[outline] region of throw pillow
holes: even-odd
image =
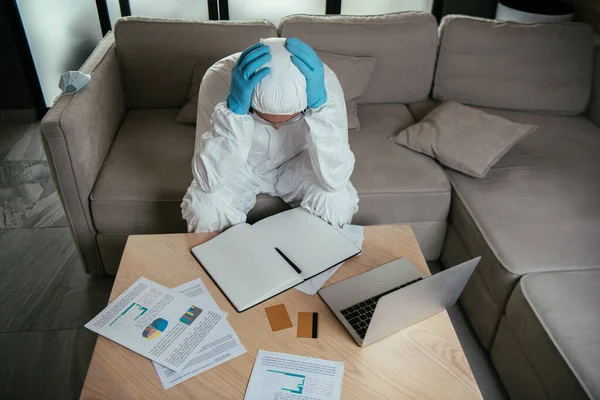
[[[389,139],[412,150],[425,154],[438,160],[441,164],[470,176],[480,178],[484,177],[492,166],[515,144],[537,128],[536,126],[519,124],[452,101],[446,101],[432,111],[420,122],[405,129]]]
[[[206,66],[203,62],[199,61],[194,64],[194,68],[192,74],[192,83],[188,92],[188,101],[182,108],[176,117],[174,122],[189,124],[196,124],[197,116],[197,111],[199,90],[202,79],[211,69],[215,69],[215,66],[226,61],[229,57],[221,60],[216,63],[207,70]],[[227,82],[227,88],[225,94],[225,98],[229,87],[229,82]],[[228,77],[230,79],[230,72]],[[238,55],[242,53],[238,53]]]
[[[338,78],[344,92],[344,97],[346,104],[349,129],[359,129],[360,125],[358,117],[358,110],[355,99],[361,95],[366,89],[375,65],[376,59],[373,57],[354,57],[317,52],[322,61],[331,68]],[[174,120],[179,123],[196,124],[198,101],[198,95],[200,84],[206,70],[206,66],[203,63],[199,62],[195,64],[192,76],[192,83],[188,95],[188,100]],[[230,56],[218,62],[209,69],[220,69],[218,64],[231,61]]]
[[[344,92],[344,98],[346,102],[346,107],[349,130],[360,130],[360,122],[358,116],[358,108],[355,99],[361,95],[366,89],[370,80],[376,61],[375,57],[356,57],[339,55],[321,52],[316,51],[319,57],[336,75]]]
[[[349,130],[360,130],[360,122],[358,116],[358,108],[355,100],[346,101],[347,121]]]

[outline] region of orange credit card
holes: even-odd
[[[265,312],[269,321],[272,331],[277,331],[289,328],[293,326],[293,325],[286,308],[284,304],[278,304],[278,305],[267,307],[265,308]]]
[[[318,313],[314,312],[298,312],[298,320],[297,337],[302,338],[318,338]]]

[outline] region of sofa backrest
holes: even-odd
[[[186,103],[195,66],[201,65],[206,70],[219,59],[243,50],[263,38],[277,36],[277,28],[268,21],[233,22],[227,21],[185,21],[130,17],[119,20],[115,26],[115,42],[123,80],[127,106],[131,108],[179,108]]]
[[[364,93],[357,99],[358,103],[410,103],[425,100],[430,94],[437,50],[437,24],[435,18],[429,13],[408,12],[373,16],[318,16],[296,15],[286,17],[280,22],[279,33],[280,37],[296,37],[310,45],[316,50],[329,53],[351,56],[374,56],[377,60],[368,87]]]
[[[589,101],[592,82],[593,54],[593,29],[588,25],[580,23],[556,23],[522,24],[457,16],[446,16],[440,26],[440,47],[433,92],[433,97],[438,100],[453,100],[472,105],[495,108],[569,115],[577,115],[584,112]]]

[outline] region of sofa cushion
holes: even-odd
[[[187,188],[192,180],[191,163],[194,147],[194,128],[173,123],[173,119],[177,113],[178,109],[160,109],[158,110],[130,110],[121,127],[106,159],[91,196],[91,208],[96,229],[102,234],[130,234],[186,232],[186,227],[179,206]]]
[[[450,202],[450,185],[441,167],[432,159],[402,147],[391,144],[386,138],[415,122],[406,106],[397,104],[379,104],[377,105],[358,105],[361,118],[361,131],[349,132],[349,142],[356,159],[354,171],[351,180],[359,194],[359,210],[353,219],[353,223],[364,225],[422,222],[434,222],[446,220]]]
[[[283,18],[279,26],[280,37],[297,37],[319,51],[350,56],[373,56],[377,61],[368,89],[358,99],[358,103],[408,103],[425,100],[430,92],[437,51],[437,22],[431,14],[425,13],[410,12],[371,16],[316,16],[296,15]]]
[[[537,128],[535,126],[519,124],[507,120],[461,104],[453,101],[446,101],[432,111],[420,121],[389,138],[393,142],[436,159],[442,164],[454,170],[476,178],[484,177],[492,166],[517,142]]]
[[[356,104],[356,100],[352,100],[347,102],[346,103],[347,121],[349,130],[356,130],[360,129],[360,123],[358,115],[358,105]]]
[[[218,60],[233,53],[239,52],[256,43],[262,38],[277,36],[277,28],[268,21],[188,21],[128,17],[118,21],[114,27],[117,51],[122,70],[127,106],[131,108],[173,108],[182,107],[186,102],[195,64],[201,63],[205,71]]]
[[[518,278],[526,273],[586,268],[600,265],[600,247],[597,239],[600,235],[600,182],[597,177],[600,166],[600,129],[583,117],[554,116],[488,109],[482,110],[519,123],[537,125],[538,129],[518,143],[490,170],[485,178],[474,179],[450,170],[446,171],[454,189],[450,219],[471,254],[484,256],[478,268],[498,309],[503,308]],[[482,336],[489,337],[489,332]]]
[[[213,110],[215,105],[226,100],[229,89],[229,84],[231,77],[231,72],[241,53],[236,53],[217,61],[207,71],[202,63],[196,63],[194,68],[192,82],[188,94],[188,101],[175,118],[175,122],[191,124],[197,124],[199,92],[202,83],[203,89],[208,96],[203,96],[202,109],[208,105]],[[318,54],[322,61],[335,73],[339,80],[343,90],[346,103],[348,122],[348,129],[360,129],[356,104],[354,100],[364,92],[369,82],[376,60],[372,57],[351,57],[319,52]],[[201,112],[203,116],[209,113]],[[207,102],[207,97],[211,98]]]
[[[194,149],[194,127],[172,123],[179,109],[162,109],[158,110],[131,110],[126,117],[101,171],[91,196],[91,206],[94,223],[99,233],[112,235],[127,234],[174,233],[187,231],[186,224],[181,215],[180,203],[192,179],[191,165]],[[249,215],[248,220],[252,222],[278,211],[282,211],[289,208],[281,199],[259,194],[256,205]]]
[[[376,62],[375,57],[352,57],[320,52],[317,52],[322,61],[335,73],[343,89],[346,106],[348,125],[348,130],[356,130],[360,129],[360,123],[356,101],[359,96],[363,94],[368,87]]]
[[[205,81],[204,76],[208,79],[213,72],[216,66],[219,66],[223,62],[234,55],[216,62],[207,70],[202,62],[196,62],[192,74],[191,85],[188,92],[188,100],[177,115],[175,119],[176,123],[196,124],[200,84]],[[219,101],[217,102],[225,101],[229,90],[229,80],[218,79],[219,95]],[[236,55],[241,53],[235,53]]]
[[[571,115],[581,114],[588,104],[592,82],[593,54],[593,29],[588,25],[580,23],[557,23],[523,24],[458,16],[450,16],[443,19],[440,29],[440,46],[433,93],[434,98],[441,100],[455,100],[466,104],[505,109]]]
[[[586,398],[586,394],[591,398],[600,398],[600,318],[600,270],[596,270],[542,273],[530,274],[522,278],[511,296],[506,308],[506,322],[535,377],[547,394],[548,398]],[[518,364],[510,367],[519,369]],[[504,375],[501,371],[501,378],[505,380]],[[502,365],[500,371],[505,369]]]
[[[346,56],[321,52],[317,52],[320,59],[325,64],[336,74],[344,93],[344,100],[347,102],[355,99],[364,93],[368,87],[376,62],[376,58],[372,57],[358,57]]]
[[[194,127],[172,123],[178,109],[158,110],[131,110],[126,117],[106,160],[91,196],[91,207],[95,226],[100,233],[107,235],[185,232],[186,228],[180,209],[181,200],[192,179],[190,163],[193,155],[194,141]],[[387,136],[413,123],[413,118],[404,105],[358,105],[363,125],[361,131],[349,133],[350,145],[356,157],[355,169],[351,179],[360,194],[359,211],[352,222],[360,224],[411,223],[423,250],[429,259],[437,258],[443,238],[450,199],[450,187],[442,169],[431,159],[398,146],[390,146]],[[247,217],[250,222],[289,208],[281,199],[259,194],[257,204]]]

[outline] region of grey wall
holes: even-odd
[[[22,66],[7,15],[6,16],[3,0],[0,0],[0,86],[0,109],[30,109],[34,108],[34,104],[26,78]]]

